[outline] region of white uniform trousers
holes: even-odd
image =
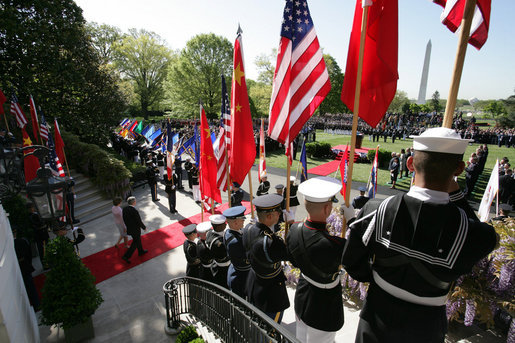
[[[192,194],[193,192],[193,199],[196,201],[200,201],[201,199],[201,197],[199,185],[193,185]]]
[[[307,325],[296,315],[296,337],[300,342],[307,343],[332,343],[335,341],[336,331],[330,332],[319,330],[311,327]]]

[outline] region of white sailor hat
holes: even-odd
[[[455,130],[442,127],[432,128],[425,131],[420,136],[409,136],[414,139],[413,146],[414,150],[418,151],[437,152],[451,154],[456,154],[460,155],[464,153],[470,140],[466,139],[462,139],[460,135]]]
[[[198,233],[205,233],[211,229],[212,229],[212,226],[210,221],[204,221],[206,222],[199,223],[196,228]]]
[[[212,224],[222,224],[226,222],[226,217],[222,215],[218,214],[217,214],[209,216],[209,219]]]
[[[306,201],[318,203],[332,201],[337,202],[335,195],[341,190],[342,186],[340,182],[332,178],[323,176],[310,179],[304,182],[299,185],[298,192],[302,194]]]
[[[262,171],[260,175],[261,178],[267,177],[267,175],[266,171]]]
[[[294,176],[290,176],[290,182],[292,182],[296,181],[296,177]]]

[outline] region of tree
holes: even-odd
[[[437,113],[438,113],[442,110],[442,106],[440,102],[440,94],[437,89],[433,94],[432,97],[430,105],[433,111],[434,111]]]
[[[221,92],[221,75],[225,76],[229,91],[232,73],[233,47],[229,40],[223,37],[211,34],[200,34],[189,40],[177,59],[170,67],[166,85],[167,95],[167,101],[173,112],[177,114],[186,114],[190,116],[199,116],[198,104],[201,99],[208,118],[214,118],[220,116]]]
[[[403,106],[407,103],[409,107],[409,100],[406,92],[399,90],[397,90],[395,95],[388,109],[388,112],[393,113],[398,113],[402,110],[404,113]]]
[[[497,122],[503,117],[507,115],[507,112],[502,101],[492,101],[482,109],[484,110],[484,111],[490,114],[493,119]]]
[[[121,117],[126,105],[118,88],[116,75],[101,66],[99,57],[93,48],[85,28],[86,23],[82,15],[82,11],[73,1],[59,0],[34,0],[30,1],[4,1],[0,7],[0,56],[2,56],[0,64],[0,87],[8,97],[16,91],[21,104],[27,104],[31,93],[37,105],[44,111],[49,122],[53,122],[53,117],[57,117],[62,128],[77,134],[85,141],[106,144],[111,128]]]
[[[425,103],[427,104],[423,104],[419,105],[420,107],[420,111],[424,113],[431,113],[433,109],[430,105],[430,104]]]
[[[326,113],[350,113],[350,110],[345,106],[341,100],[342,85],[343,83],[344,75],[336,61],[332,56],[328,54],[324,54],[323,56],[328,72],[331,84],[331,89],[327,96],[322,102],[319,107],[319,113],[323,114]]]
[[[502,101],[505,107],[507,114],[499,119],[499,125],[506,127],[511,128],[515,127],[515,94]]]
[[[114,62],[114,48],[117,43],[120,43],[124,36],[119,28],[105,24],[100,24],[93,22],[92,23],[88,23],[87,28],[88,33],[90,36],[93,46],[97,52],[101,59],[101,63],[106,64]]]
[[[247,81],[246,79],[249,97],[251,101],[251,112],[253,116],[257,118],[268,117],[269,113],[270,101],[272,89],[272,85],[262,82],[258,82],[248,79]]]
[[[410,110],[411,104],[408,100],[407,102],[403,103],[402,106],[402,112],[406,114],[410,114],[411,112],[411,108]]]
[[[409,106],[409,109],[411,113],[415,114],[419,114],[421,110],[421,109],[420,105],[419,105],[415,103],[411,103]]]
[[[128,34],[119,42],[114,46],[115,63],[124,78],[130,79],[136,94],[137,94],[143,116],[148,120],[149,110],[153,105],[158,105],[160,101],[164,98],[164,84],[167,74],[168,67],[172,58],[170,50],[166,47],[160,37],[155,33],[142,30],[130,29]]]
[[[258,82],[263,83],[267,85],[272,85],[275,70],[274,66],[272,62],[277,55],[277,51],[274,47],[270,55],[262,54],[256,57],[255,62],[258,72]]]

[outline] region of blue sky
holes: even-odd
[[[129,28],[145,29],[159,34],[171,49],[178,50],[183,48],[188,40],[197,34],[211,32],[226,37],[233,43],[239,22],[243,30],[243,45],[248,78],[257,79],[254,61],[259,54],[270,54],[272,49],[278,47],[280,26],[285,1],[277,0],[115,0],[75,0],[82,9],[86,20],[116,26],[126,32]],[[437,89],[443,99],[447,98],[457,46],[458,36],[450,32],[440,21],[441,8],[428,0],[399,0],[399,76],[398,89],[407,92],[409,98],[417,99],[425,50],[428,40],[432,40],[432,51],[426,99],[430,97]],[[515,0],[492,0],[489,39],[480,51],[469,45],[467,51],[458,98],[500,99],[515,94],[515,26],[514,22]],[[308,2],[320,43],[325,53],[331,54],[345,72],[349,38],[354,12],[355,0],[312,0]]]

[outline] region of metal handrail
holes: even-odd
[[[299,343],[295,336],[286,329],[272,320],[264,313],[237,295],[228,290],[213,283],[190,277],[183,277],[170,280],[163,285],[166,307],[166,319],[165,332],[170,333],[176,333],[181,325],[180,314],[191,314],[211,330],[224,342],[247,342],[252,343],[269,342],[288,343],[286,342]]]

